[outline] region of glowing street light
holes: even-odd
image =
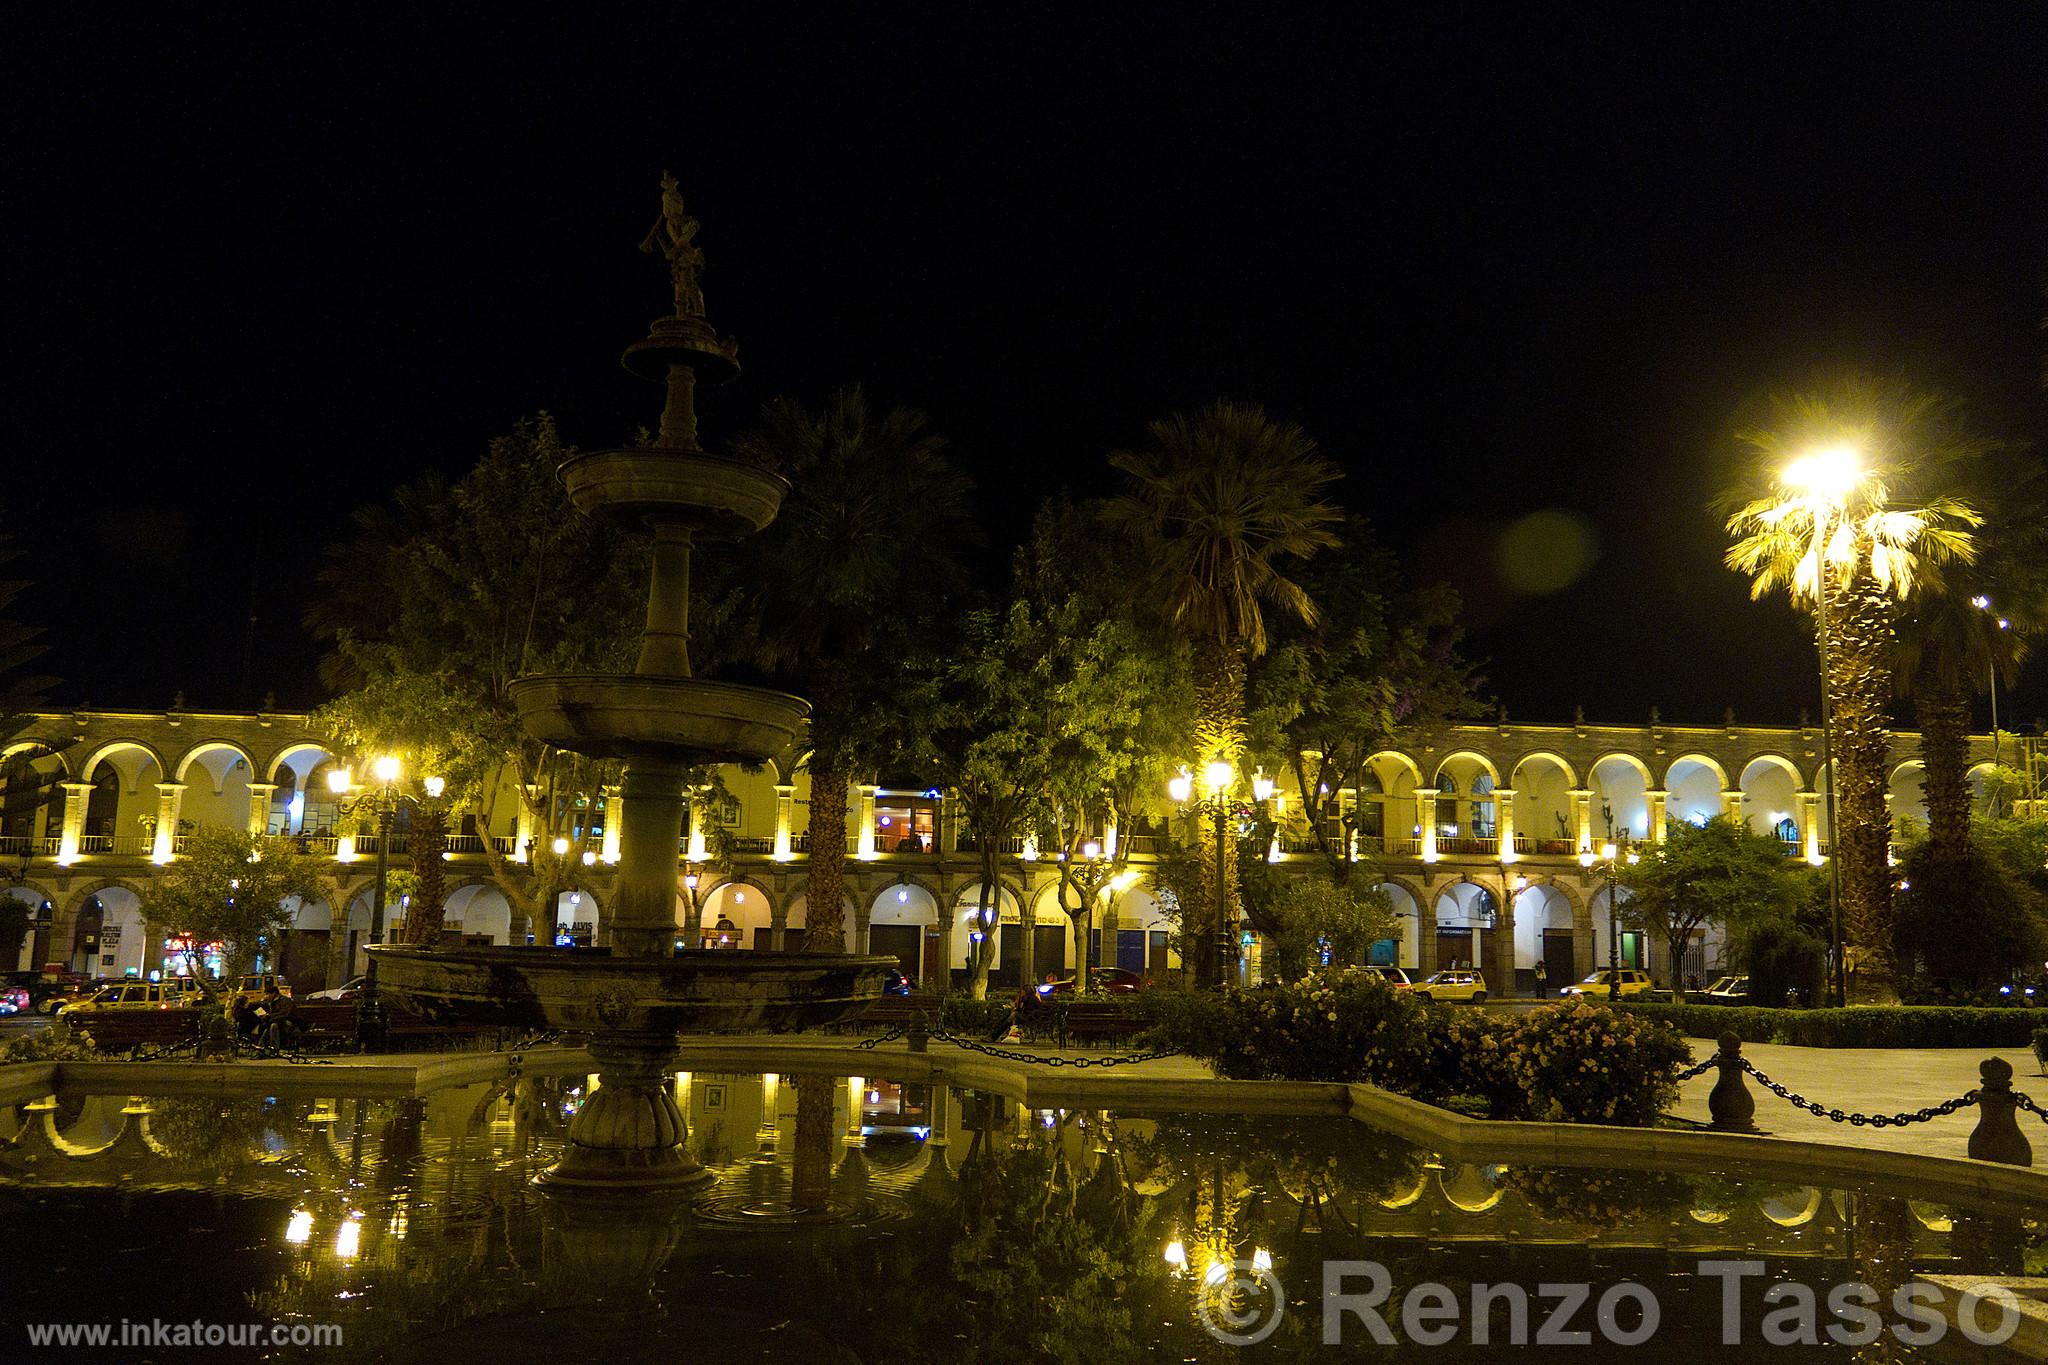
[[[347,767],[335,767],[328,771],[326,780],[331,792],[337,795],[345,795],[350,791],[352,784],[352,775]]]
[[[386,754],[375,759],[373,766],[374,774],[380,782],[388,786],[395,783],[401,775],[402,769],[401,761],[396,755]]]
[[[1810,451],[1793,461],[1780,475],[1782,485],[1805,496],[1813,519],[1813,554],[1820,663],[1822,720],[1821,770],[1828,780],[1825,795],[1827,823],[1831,843],[1839,840],[1834,770],[1832,764],[1832,707],[1829,693],[1830,653],[1827,563],[1835,513],[1845,507],[1850,494],[1866,475],[1858,451],[1853,445],[1839,444]],[[1828,857],[1831,936],[1835,1005],[1846,1004],[1845,956],[1841,925],[1840,858]]]

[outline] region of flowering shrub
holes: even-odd
[[[1188,996],[1160,1018],[1163,1040],[1211,1063],[1219,1074],[1229,1078],[1340,1081],[1366,1080],[1398,1089],[1414,1067],[1410,1053],[1419,1031],[1423,1004],[1398,992],[1377,974],[1351,967],[1219,996]]]
[[[1158,1026],[1151,1041],[1208,1061],[1225,1078],[1366,1082],[1436,1104],[1507,1120],[1513,1118],[1642,1126],[1652,1124],[1676,1098],[1676,1074],[1691,1058],[1678,1032],[1661,1023],[1583,1002],[1546,1007],[1515,1018],[1467,1008],[1428,1004],[1391,988],[1376,974],[1345,968],[1253,990],[1212,994],[1186,993],[1153,1002]]]
[[[1527,1117],[1540,1120],[1648,1126],[1677,1098],[1676,1073],[1691,1060],[1688,1048],[1676,1030],[1659,1023],[1579,1001],[1530,1012],[1515,1030],[1507,1064]]]
[[[1510,1064],[1519,1027],[1518,1020],[1478,1010],[1442,1006],[1424,1008],[1406,1063],[1406,1074],[1398,1079],[1395,1089],[1440,1106],[1459,1099],[1476,1101],[1480,1116],[1506,1118],[1523,1116],[1521,1087]]]

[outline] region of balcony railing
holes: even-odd
[[[1021,853],[1024,841],[1022,836],[1013,835],[999,841],[994,851],[1000,855],[1016,855]],[[975,836],[964,830],[959,835],[957,846],[960,852],[981,852],[981,846]]]
[[[739,854],[763,856],[772,854],[774,850],[774,837],[746,836],[735,836],[731,842],[733,851]]]
[[[1169,849],[1170,841],[1165,835],[1119,835],[1119,851],[1128,857],[1159,857]]]
[[[51,836],[11,835],[0,837],[0,857],[25,858],[55,855],[60,845],[59,838]]]
[[[1466,856],[1496,856],[1499,850],[1499,842],[1497,838],[1465,836],[1445,837],[1439,835],[1436,844],[1438,854]]]

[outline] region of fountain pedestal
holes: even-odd
[[[738,539],[772,523],[789,485],[774,471],[700,447],[694,404],[698,386],[730,379],[738,370],[736,354],[704,317],[696,220],[687,214],[672,177],[664,177],[662,217],[642,247],[667,257],[675,310],[625,351],[625,368],[667,387],[658,437],[646,447],[585,453],[565,460],[560,473],[577,509],[653,539],[648,601],[636,671],[627,675],[563,674],[519,679],[509,689],[529,733],[561,749],[625,763],[618,882],[606,950],[374,948],[381,987],[412,1000],[427,1014],[587,1033],[601,1083],[571,1124],[567,1151],[541,1179],[553,1187],[599,1189],[689,1188],[709,1178],[685,1150],[685,1123],[671,1093],[680,1032],[799,1028],[839,1022],[879,996],[894,958],[820,954],[678,951],[677,938],[694,943],[699,925],[678,926],[679,854],[690,768],[725,763],[756,763],[797,753],[809,706],[786,693],[692,678],[688,649],[690,560],[698,540]]]

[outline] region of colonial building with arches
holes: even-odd
[[[1359,787],[1337,793],[1364,865],[1376,869],[1403,927],[1377,950],[1385,960],[1424,971],[1459,963],[1483,964],[1497,993],[1529,988],[1540,961],[1552,986],[1584,975],[1607,957],[1609,894],[1603,870],[1582,868],[1579,854],[1609,841],[1658,841],[1673,822],[1730,813],[1782,841],[1788,856],[1823,863],[1831,847],[1818,728],[1666,726],[1472,724],[1372,756]],[[284,967],[301,987],[342,980],[359,965],[369,930],[374,834],[346,819],[325,778],[338,758],[303,713],[54,712],[34,716],[0,752],[0,885],[38,910],[19,967],[56,963],[99,976],[159,971],[172,926],[146,922],[147,887],[201,824],[292,836],[326,860],[330,895],[298,908]],[[1178,964],[1168,948],[1168,920],[1144,873],[1165,844],[1158,832],[1099,830],[1102,849],[1132,871],[1081,926],[1061,899],[1058,869],[1021,841],[1000,852],[997,884],[983,891],[979,857],[944,793],[862,785],[849,793],[849,896],[829,919],[855,946],[897,955],[911,977],[930,983],[964,967],[976,931],[997,939],[996,978],[1009,983],[1071,968],[1080,956],[1154,975]],[[808,902],[808,773],[772,765],[723,773],[726,799],[698,810],[678,852],[677,941],[693,945],[773,952],[800,946],[817,912]],[[514,799],[465,816],[450,844],[445,930],[492,942],[525,942],[531,929],[504,892],[532,838]],[[609,791],[588,818],[601,853],[559,900],[559,920],[580,941],[602,943],[617,851],[618,795]],[[1925,820],[1916,735],[1895,736],[1891,793],[1895,824]],[[1273,860],[1307,869],[1322,855],[1298,835],[1275,842]],[[1720,967],[1722,946],[1712,934],[1688,948],[1688,969],[1702,976]],[[1663,946],[1625,935],[1622,958],[1668,972]],[[727,827],[730,867],[712,864],[705,827],[713,819]],[[1973,780],[1990,769],[1992,740],[1973,739]],[[1163,793],[1141,830],[1162,829],[1173,812]],[[1282,789],[1276,800],[1300,810],[1298,793]]]

